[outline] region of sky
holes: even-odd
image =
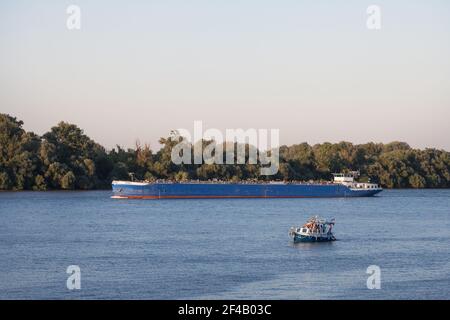
[[[109,149],[117,145],[132,147],[137,139],[157,150],[159,137],[167,136],[172,129],[183,128],[193,131],[194,121],[202,120],[204,128],[231,129],[280,129],[280,144],[335,142],[349,141],[354,143],[404,141],[417,148],[431,147],[450,150],[450,2],[445,0],[374,1],[336,0],[271,0],[194,0],[126,1],[74,0],[66,1],[1,0],[0,5],[0,113],[7,113],[24,121],[26,130],[42,134],[62,120],[77,124],[92,138]],[[81,10],[81,30],[69,30],[65,24],[69,16],[65,11],[69,5],[77,5]],[[381,30],[367,29],[367,7],[374,4],[381,8]]]

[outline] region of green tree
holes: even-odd
[[[11,181],[7,173],[5,172],[0,172],[0,190],[9,190],[11,187]]]
[[[37,175],[35,179],[35,184],[33,188],[33,190],[38,191],[43,191],[47,190],[47,187],[45,179],[41,174]]]
[[[109,185],[108,178],[113,169],[113,164],[107,160],[108,156],[104,148],[85,135],[83,131],[75,125],[64,122],[60,122],[57,126],[52,127],[50,131],[43,135],[43,141],[40,152],[41,160],[44,165],[44,170],[46,178],[51,178],[50,185],[54,187],[57,186],[64,188],[87,189],[91,189],[99,187],[105,187]],[[66,180],[63,187],[61,179],[67,174]],[[72,182],[72,175],[75,177]],[[97,170],[100,166],[101,170]]]
[[[5,114],[0,114],[0,168],[2,175],[0,189],[6,190],[11,189],[16,190],[31,189],[34,184],[34,180],[38,170],[40,163],[37,153],[40,144],[40,140],[35,134],[26,132],[22,127],[24,123],[15,118]]]
[[[189,178],[189,174],[187,172],[183,171],[180,171],[175,174],[175,180],[178,181],[187,181]]]
[[[426,184],[426,183],[425,179],[421,176],[417,174],[415,174],[409,177],[409,183],[411,187],[416,188],[424,188]]]
[[[68,171],[61,179],[61,188],[66,190],[73,189],[74,189],[75,185],[76,178],[72,171]]]

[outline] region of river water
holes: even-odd
[[[0,192],[0,299],[369,299],[450,299],[450,190],[385,190],[377,197],[345,199],[274,199],[166,200],[112,200],[109,191],[70,192]],[[312,215],[336,218],[335,235],[338,241],[330,243],[306,244],[293,244],[288,237],[289,226],[302,224]],[[70,265],[79,265],[81,290],[68,290],[66,283],[69,274],[65,272]],[[381,289],[367,289],[367,268],[374,265],[379,267]]]

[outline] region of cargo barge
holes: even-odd
[[[244,182],[236,183],[215,181],[207,182],[198,181],[182,182],[157,181],[153,182],[125,181],[113,181],[112,186],[113,194],[112,198],[119,199],[180,199],[189,198],[193,199],[210,198],[335,198],[358,197],[370,197],[382,191],[382,188],[373,183],[361,183],[355,181],[355,173],[348,174],[334,174],[334,180],[326,183],[298,183],[276,182],[259,183],[255,182]]]

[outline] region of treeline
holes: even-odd
[[[147,144],[142,146],[137,143],[135,149],[124,149],[118,146],[109,151],[85,135],[83,131],[75,125],[62,122],[41,136],[23,130],[23,122],[5,114],[0,114],[0,190],[33,190],[78,189],[82,190],[110,188],[111,181],[115,179],[130,179],[130,173],[137,179],[144,180],[167,179],[181,181],[193,179],[207,180],[214,179],[237,181],[250,179],[257,180],[287,180],[291,181],[330,180],[333,172],[360,171],[362,180],[376,182],[387,188],[450,188],[450,153],[444,150],[428,149],[423,150],[413,149],[407,144],[402,142],[394,142],[387,144],[371,143],[356,145],[348,142],[316,144],[312,147],[306,143],[280,147],[280,164],[278,174],[269,177],[260,175],[260,165],[240,164],[229,165],[205,164],[189,164],[175,165],[171,160],[171,150],[179,141],[175,135],[160,139],[162,148],[154,153]],[[211,141],[203,141],[203,145],[208,145]]]

